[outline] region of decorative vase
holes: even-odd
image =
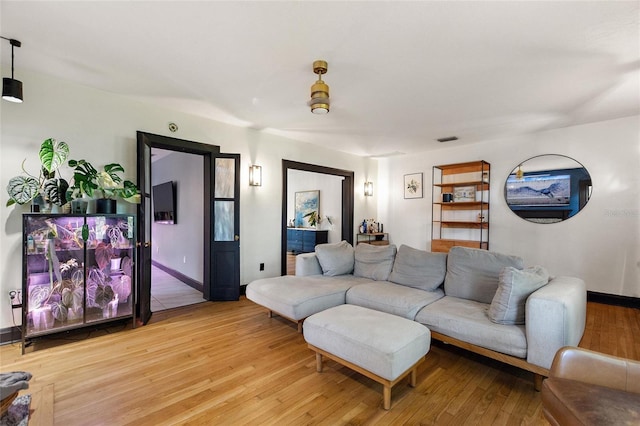
[[[117,205],[116,200],[110,199],[102,198],[96,200],[96,213],[111,214],[115,214]]]
[[[83,199],[75,199],[71,201],[71,212],[74,214],[84,214],[87,212],[88,202],[87,200]]]

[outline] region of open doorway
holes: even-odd
[[[281,275],[287,275],[287,269],[288,235],[290,216],[289,199],[290,187],[294,188],[295,185],[289,181],[289,171],[293,170],[310,172],[325,175],[339,177],[338,182],[340,182],[340,189],[336,188],[332,191],[339,192],[340,204],[339,212],[331,210],[323,214],[334,215],[339,224],[334,227],[335,235],[340,235],[339,240],[344,240],[352,244],[354,240],[354,172],[352,171],[338,169],[287,160],[282,160],[283,170],[282,222],[281,245]],[[336,203],[333,209],[338,210]]]
[[[151,311],[155,312],[207,301],[203,294],[204,259],[202,252],[204,241],[204,211],[202,194],[204,190],[204,159],[202,155],[157,148],[151,148],[151,203],[153,208],[151,266]]]

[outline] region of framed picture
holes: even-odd
[[[404,175],[404,199],[423,198],[423,173],[416,173]]]
[[[295,192],[295,221],[294,225],[298,228],[316,228],[310,224],[312,223],[316,223],[317,217],[319,216],[320,190],[312,190],[310,191]]]
[[[475,186],[466,186],[462,187],[454,187],[453,200],[455,202],[470,202],[475,201]]]

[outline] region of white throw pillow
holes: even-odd
[[[544,267],[536,266],[521,270],[511,267],[505,267],[501,272],[499,278],[499,286],[488,310],[488,316],[492,322],[500,324],[525,324],[525,307],[526,301],[530,294],[547,284],[549,280],[549,273]]]

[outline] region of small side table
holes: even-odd
[[[363,243],[367,244],[376,245],[388,245],[389,243],[388,237],[388,233],[376,232],[378,233],[358,233],[357,238],[357,244]]]

